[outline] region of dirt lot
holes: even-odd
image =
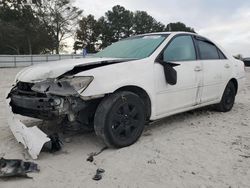
[[[220,113],[207,109],[202,109],[173,116],[156,123],[147,127],[141,139],[135,144],[130,147],[117,150],[113,149],[106,150],[96,157],[93,163],[87,162],[86,159],[89,153],[99,151],[104,145],[91,133],[80,134],[71,136],[68,143],[64,143],[62,151],[53,154],[47,153],[42,153],[39,159],[35,161],[40,166],[41,172],[30,174],[34,179],[20,179],[16,178],[7,180],[0,180],[0,188],[17,187],[21,188],[40,187],[61,187],[85,187],[89,188],[94,187],[144,187],[184,187],[197,188],[214,187],[223,188],[250,187],[250,70],[248,68],[246,89],[237,95],[236,103],[232,111],[228,113]],[[7,89],[10,85],[19,69],[0,69],[1,80],[0,101],[0,157],[25,159],[27,156],[22,146],[18,144],[10,131],[6,122],[5,100],[4,96]],[[102,180],[93,182],[92,178],[98,166],[106,170]]]

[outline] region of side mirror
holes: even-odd
[[[158,62],[163,66],[164,70],[165,78],[167,83],[171,85],[176,85],[177,81],[177,72],[174,68],[175,66],[179,66],[180,64],[173,63],[171,62],[167,62],[163,60],[164,59],[160,57],[160,58],[157,59],[157,63]]]

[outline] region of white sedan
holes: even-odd
[[[9,122],[11,129],[17,140],[25,145],[33,158],[37,157],[42,147],[50,139],[38,127],[27,127],[16,118],[16,114],[47,120],[63,119],[63,126],[69,127],[94,129],[95,133],[109,146],[118,148],[128,146],[136,142],[142,133],[146,122],[155,120],[178,113],[209,105],[214,105],[216,109],[222,112],[230,111],[234,104],[236,94],[242,89],[245,77],[244,64],[236,59],[210,40],[194,33],[178,32],[165,32],[161,33],[154,33],[135,36],[116,42],[93,56],[93,57],[40,64],[26,68],[16,75],[15,83],[8,96],[8,103],[10,110]]]

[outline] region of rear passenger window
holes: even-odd
[[[198,44],[200,52],[200,58],[204,60],[215,59],[220,59],[218,51],[216,46],[211,43],[204,41],[202,41],[198,40]]]

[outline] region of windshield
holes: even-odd
[[[119,58],[123,58],[140,59],[145,58],[151,55],[162,42],[166,39],[167,35],[147,35],[145,36],[140,36],[132,37],[116,42],[94,55],[96,57],[104,57]]]

